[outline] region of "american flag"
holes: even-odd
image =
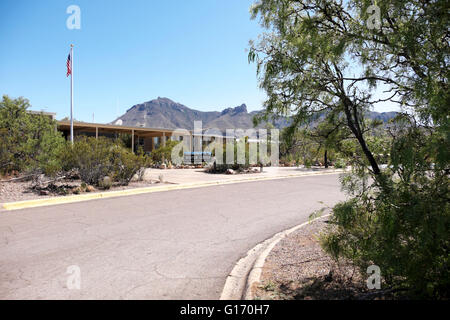
[[[67,78],[70,74],[71,75],[72,72],[71,67],[71,54],[69,53],[67,60],[67,64],[66,62],[67,68],[67,72],[66,76]]]

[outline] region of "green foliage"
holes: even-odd
[[[140,149],[136,155],[125,147],[123,141],[128,137],[124,136],[115,141],[102,137],[97,138],[81,136],[77,138],[73,146],[65,141],[61,133],[56,131],[56,122],[46,115],[26,112],[30,103],[24,98],[13,99],[5,95],[0,105],[0,172],[4,173],[14,171],[31,171],[53,176],[59,173],[73,169],[77,169],[82,180],[87,184],[98,185],[100,179],[109,174],[114,181],[120,184],[128,184],[133,176],[141,171],[141,168],[149,165],[149,160]]]
[[[162,144],[156,149],[151,152],[151,156],[153,161],[156,163],[163,163],[169,161],[170,161],[172,155],[172,151],[174,147],[180,143],[180,141],[176,141],[168,140],[170,141],[166,141],[165,146]]]
[[[341,158],[337,159],[334,163],[334,167],[337,168],[345,168],[347,164],[346,163],[344,159]]]
[[[331,222],[332,226],[322,240],[323,248],[337,259],[344,258],[351,260],[364,273],[368,265],[375,264],[380,267],[386,285],[397,289],[401,288],[409,291],[412,296],[442,298],[448,298],[450,282],[449,253],[450,240],[448,234],[450,226],[450,212],[448,194],[448,177],[437,170],[421,171],[413,169],[413,166],[394,167],[392,171],[388,170],[386,180],[387,185],[383,188],[363,182],[366,177],[351,175],[344,179],[344,186],[355,196],[350,200],[334,206]],[[411,157],[402,148],[403,157]],[[386,186],[391,192],[385,192]]]
[[[110,174],[113,170],[113,165],[111,161],[111,153],[115,147],[115,146],[111,140],[105,137],[100,137],[97,139],[93,137],[80,136],[75,139],[73,147],[68,146],[70,154],[67,159],[70,164],[69,166],[78,169],[81,180],[86,183],[92,185],[98,185],[100,179]]]
[[[132,178],[136,174],[143,168],[149,165],[149,158],[143,153],[142,149],[139,149],[137,154],[132,153],[128,148],[125,148],[119,145],[115,145],[112,149],[110,156],[110,160],[113,168],[112,179],[122,185],[128,185]]]
[[[298,164],[302,164],[308,167],[318,162],[324,165],[337,162],[342,163],[349,155],[345,153],[343,145],[349,138],[349,133],[340,124],[332,123],[330,118],[313,126],[309,126],[301,128],[289,127],[282,130],[280,140],[280,150],[281,160],[287,162],[295,161]]]
[[[68,163],[67,167],[72,167],[77,169],[80,175],[81,180],[88,184],[101,186],[103,177],[108,176],[114,181],[121,185],[127,185],[135,174],[142,168],[148,166],[149,162],[149,158],[140,151],[136,154],[132,153],[128,148],[124,147],[120,140],[112,140],[102,136],[98,138],[81,136],[76,139],[72,148],[69,147],[69,154],[66,159]]]
[[[280,137],[280,161],[288,162],[292,160],[296,161],[296,163],[305,165],[305,167],[308,162],[309,165],[313,163],[317,154],[316,146],[314,142],[309,139],[305,134],[304,130],[297,129],[297,128],[288,127],[281,130]]]
[[[65,154],[67,151],[67,143],[61,135],[57,135],[53,132],[46,132],[42,138],[42,142],[40,146],[41,150],[36,156],[36,162],[35,166],[41,170],[45,174],[49,176],[55,176],[59,173],[63,171],[65,162]]]
[[[369,183],[370,176],[362,164],[354,168],[354,172],[343,177],[342,181],[345,189],[353,197],[348,201],[341,203],[334,207],[331,221],[332,227],[322,240],[322,244],[326,251],[337,259],[344,258],[352,260],[364,273],[368,265],[375,264],[380,267],[385,282],[389,287],[407,289],[412,296],[433,298],[448,299],[449,295],[448,289],[450,285],[449,258],[450,238],[448,233],[450,229],[450,218],[448,174],[448,159],[441,155],[439,147],[445,139],[433,130],[427,130],[410,122],[397,125],[392,142],[388,151],[390,155],[387,169],[373,183]]]
[[[0,103],[0,172],[4,173],[14,171],[41,171],[48,175],[53,175],[60,171],[62,166],[61,160],[57,156],[64,147],[64,139],[60,132],[56,132],[56,122],[49,117],[43,114],[26,112],[30,105],[28,100],[22,98],[12,99],[7,96],[3,96],[3,100]]]
[[[131,149],[132,145],[132,135],[128,133],[119,133],[118,135],[118,139],[123,146]]]
[[[352,165],[353,171],[342,179],[343,187],[352,196],[349,200],[338,205],[333,209],[332,226],[322,242],[325,249],[337,259],[344,258],[353,261],[365,275],[367,265],[374,264],[380,266],[385,285],[398,289],[402,287],[418,297],[449,298],[449,217],[448,194],[450,110],[448,30],[450,26],[446,0],[416,1],[400,0],[375,2],[381,9],[381,28],[368,28],[367,21],[371,14],[367,9],[374,2],[367,0],[337,1],[307,0],[260,0],[252,8],[253,18],[260,17],[261,24],[270,31],[263,35],[258,43],[250,42],[249,61],[256,62],[261,87],[266,91],[265,113],[259,120],[275,115],[292,115],[292,127],[297,128],[316,120],[318,114],[325,114],[325,121],[332,119],[343,119],[340,129],[351,133],[352,139],[340,137],[323,139],[328,127],[318,127],[320,140],[315,141],[325,148],[338,146],[336,152]],[[402,114],[389,127],[377,128],[377,123],[367,121],[365,116],[370,109],[382,102],[400,106],[409,111]],[[387,94],[382,97],[375,90],[380,86]],[[387,164],[387,169],[380,170],[379,163]]]
[[[235,141],[233,145],[233,155],[234,157],[232,161],[227,160],[227,146],[230,147],[232,142],[227,142],[227,145],[223,145],[223,149],[222,154],[223,158],[221,163],[217,160],[216,168],[215,172],[219,173],[223,173],[230,169],[237,171],[247,170],[252,164],[257,164],[259,160],[259,150],[256,150],[256,154],[252,156],[255,158],[253,159],[250,158],[250,144],[248,141],[248,137],[245,137],[243,141],[237,142]],[[243,157],[241,160],[238,156],[238,153],[241,149],[242,147],[243,153]],[[218,157],[214,152],[213,156]],[[267,155],[270,157],[270,154]]]

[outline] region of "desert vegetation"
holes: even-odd
[[[45,114],[28,112],[30,105],[26,99],[22,98],[13,99],[5,95],[0,103],[0,172],[4,180],[9,181],[20,179],[30,179],[34,181],[33,187],[42,190],[42,182],[47,181],[47,186],[52,190],[52,185],[48,186],[52,182],[65,179],[80,179],[83,186],[93,186],[107,189],[114,185],[128,185],[133,177],[139,180],[142,176],[144,168],[152,165],[152,159],[144,154],[141,148],[135,153],[125,146],[123,136],[113,140],[104,137],[94,138],[96,137],[77,136],[73,145],[65,140],[61,132],[57,131],[56,122]],[[86,190],[86,187],[80,189]]]
[[[350,194],[350,199],[334,207],[330,226],[322,238],[322,246],[333,259],[350,261],[365,275],[369,265],[380,266],[383,288],[397,295],[422,298],[444,299],[449,297],[450,216],[448,183],[449,167],[449,91],[448,84],[449,40],[448,33],[449,21],[445,1],[384,1],[376,3],[381,13],[379,25],[369,27],[367,21],[373,18],[368,8],[372,3],[366,0],[342,1],[307,0],[303,1],[279,0],[260,0],[252,8],[252,13],[268,31],[257,41],[250,44],[249,61],[256,63],[261,86],[266,92],[265,113],[261,118],[291,115],[293,120],[291,127],[286,133],[294,143],[301,141],[294,155],[306,162],[312,150],[322,150],[324,156],[344,162],[352,166],[352,171],[342,177],[342,187]],[[401,111],[389,125],[381,128],[367,119],[367,113],[380,103],[398,106]],[[309,146],[299,138],[309,136]]]

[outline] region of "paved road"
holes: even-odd
[[[258,243],[285,229],[306,221],[311,212],[324,206],[320,201],[330,205],[344,198],[339,188],[338,175],[324,175],[236,184],[147,194],[6,212],[0,213],[0,299],[215,299],[219,297],[227,276],[237,260]],[[73,265],[80,266],[81,290],[67,289],[67,268]]]

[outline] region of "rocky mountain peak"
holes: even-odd
[[[232,114],[230,115],[235,115],[241,113],[247,113],[247,108],[246,104],[243,104],[234,108],[230,108],[224,109],[221,113],[221,115]]]
[[[123,115],[111,123],[121,123],[127,126],[174,129],[181,128],[192,130],[194,125],[194,121],[202,121],[204,128],[217,128],[221,130],[236,128],[246,129],[253,128],[253,117],[261,111],[255,111],[248,113],[246,104],[242,104],[233,108],[226,108],[222,112],[214,111],[201,111],[189,108],[182,104],[175,102],[168,98],[164,97],[158,97],[158,98],[136,105],[131,108]],[[378,119],[386,121],[395,116],[396,112],[388,113],[383,113],[371,112],[369,116],[373,119]],[[287,126],[290,121],[287,117],[274,120],[275,128],[282,128]],[[265,125],[260,123],[259,128]]]

